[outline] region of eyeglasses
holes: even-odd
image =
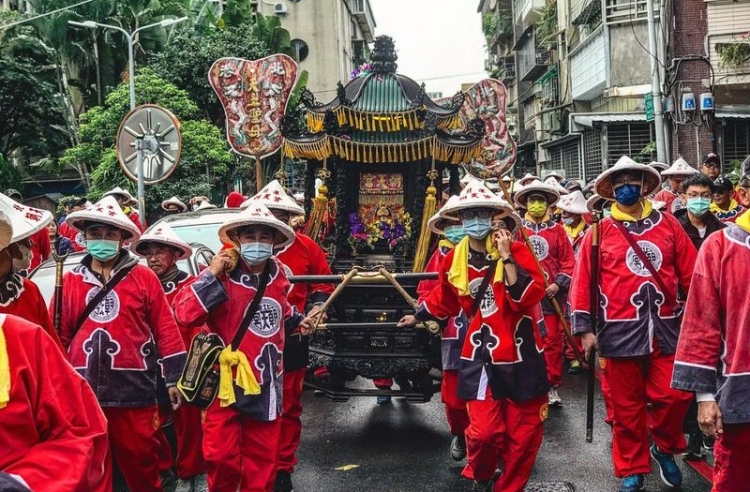
[[[703,165],[704,167],[711,168],[719,169],[720,167],[720,165],[718,163],[714,162],[704,162]]]
[[[492,210],[488,209],[470,209],[466,210],[459,211],[459,216],[461,220],[469,220],[475,218],[485,219],[490,218],[492,214]]]
[[[613,187],[616,187],[627,184],[638,185],[642,185],[642,181],[640,178],[623,176],[624,177],[619,177],[612,181]]]
[[[707,199],[711,199],[712,195],[712,193],[707,192],[705,193],[689,193],[685,196],[689,199],[700,198]],[[721,192],[713,192],[714,196],[716,194],[720,195],[723,193]]]

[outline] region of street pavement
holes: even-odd
[[[334,403],[307,390],[303,396],[304,405],[302,441],[298,455],[299,463],[293,477],[296,492],[383,492],[387,491],[420,492],[453,492],[470,491],[471,483],[459,477],[463,464],[452,461],[449,454],[450,437],[438,393],[426,404],[412,404],[395,397],[390,405],[377,405],[374,398],[351,398],[347,403]],[[603,492],[616,491],[619,484],[612,471],[609,427],[603,423],[604,413],[603,401],[597,387],[594,443],[585,443],[585,421],[586,375],[566,376],[559,393],[564,400],[562,408],[551,408],[545,427],[545,435],[532,478],[532,483],[549,482],[569,482],[580,492]],[[683,492],[710,492],[710,483],[679,458],[678,462],[684,473]],[[646,491],[657,492],[674,490],[662,484],[657,469],[646,479]],[[550,492],[570,490],[563,487],[550,487]],[[357,381],[365,387],[372,388],[368,381]]]

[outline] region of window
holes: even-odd
[[[726,173],[731,169],[729,163],[734,160],[743,161],[750,153],[750,123],[741,120],[727,119],[723,131],[723,152],[722,161]]]
[[[293,39],[291,42],[291,47],[295,54],[295,58],[300,62],[304,61],[308,57],[309,53],[309,49],[308,44],[304,41],[300,39]]]

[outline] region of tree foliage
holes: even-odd
[[[182,147],[180,161],[176,170],[167,181],[146,188],[148,213],[153,213],[164,199],[176,195],[187,199],[195,195],[207,195],[211,187],[224,188],[230,179],[229,172],[235,161],[220,130],[209,122],[199,119],[201,113],[184,90],[178,88],[155,75],[152,71],[145,69],[135,78],[137,99],[137,104],[155,103],[171,111],[181,121]],[[115,139],[120,123],[129,111],[129,93],[127,84],[122,84],[111,92],[103,105],[91,109],[82,115],[80,129],[81,143],[65,152],[60,161],[65,165],[83,161],[92,169],[90,198],[97,199],[105,192],[118,185],[133,191],[134,185],[120,169],[115,148]]]
[[[21,177],[17,170],[0,154],[0,183],[2,183],[2,188],[0,188],[0,192],[10,188],[21,189]]]

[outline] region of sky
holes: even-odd
[[[394,40],[398,54],[398,72],[426,84],[427,92],[442,92],[444,96],[450,96],[460,90],[462,83],[473,83],[487,77],[484,67],[485,53],[485,43],[481,28],[481,15],[476,11],[480,0],[370,0],[376,24],[376,35],[390,35]]]

